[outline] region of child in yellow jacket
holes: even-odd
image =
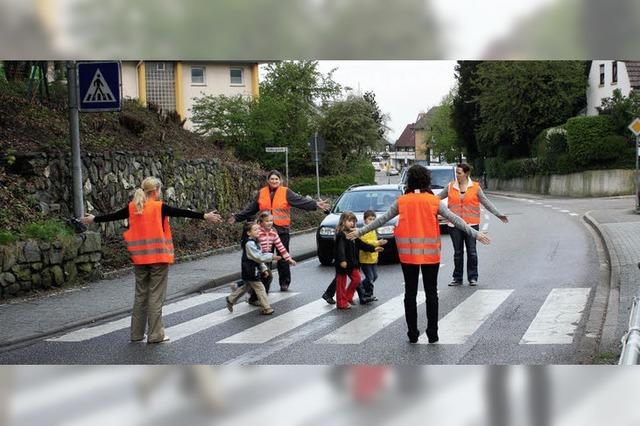
[[[374,282],[377,280],[378,276],[377,272],[378,252],[368,252],[360,249],[359,254],[359,259],[361,270],[365,277],[361,284],[364,292],[365,299],[369,302],[379,300],[373,295],[374,287]],[[363,242],[375,247],[381,246],[387,243],[387,240],[381,239],[379,241],[375,230],[362,235],[360,238]],[[364,214],[364,223],[367,225],[375,220],[376,216],[375,212],[371,210],[367,210]]]

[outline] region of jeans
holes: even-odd
[[[280,259],[277,263],[277,268],[279,276],[279,284],[281,288],[284,287],[288,288],[291,282],[291,278],[290,267],[289,263],[283,259]],[[285,233],[280,233],[278,234],[283,244],[287,251],[289,251],[290,236],[289,231]]]
[[[157,342],[162,341],[165,336],[162,318],[162,309],[166,296],[168,277],[168,264],[162,263],[163,264],[134,265],[135,275],[135,289],[134,304],[131,319],[131,340],[141,340],[144,336],[145,328],[147,328],[147,340],[150,342]]]
[[[449,232],[454,250],[454,265],[453,280],[462,282],[463,278],[464,254],[464,248],[466,245],[467,257],[467,276],[468,280],[478,280],[478,257],[476,247],[476,242],[475,238],[456,228],[449,227]],[[476,230],[480,229],[478,225],[471,225],[470,226]]]
[[[364,295],[367,297],[372,297],[374,290],[374,283],[378,277],[376,264],[364,264],[364,263],[360,265],[363,274],[365,277],[361,285],[364,291]]]
[[[426,307],[427,325],[426,332],[428,337],[436,337],[438,329],[438,305],[437,280],[439,264],[426,264],[418,265],[401,263],[405,284],[405,295],[404,299],[405,317],[408,329],[407,335],[411,338],[417,338],[419,334],[417,323],[417,294],[419,273],[422,269],[423,284],[426,298]]]

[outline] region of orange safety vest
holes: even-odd
[[[273,200],[271,198],[269,185],[260,189],[258,200],[259,208],[261,211],[266,210],[271,211],[273,218],[273,223],[276,225],[286,227],[290,226],[290,206],[287,200],[287,188],[282,186],[278,187],[275,192]]]
[[[437,214],[440,202],[439,198],[429,193],[409,193],[398,198],[399,220],[394,232],[399,257],[401,262],[407,264],[436,264],[440,262],[440,249],[441,245],[439,224],[437,218]]]
[[[147,200],[144,205],[142,214],[136,213],[136,205],[132,202],[129,203],[129,228],[123,235],[132,260],[133,264],[138,265],[142,265],[174,262],[174,250],[168,217],[164,217],[164,224],[162,218],[162,202],[155,200]]]
[[[480,225],[480,204],[478,194],[479,185],[477,183],[473,183],[468,187],[463,200],[458,188],[455,188],[453,182],[450,182],[448,189],[448,208],[455,214],[461,217],[469,225]]]

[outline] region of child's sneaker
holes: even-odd
[[[332,305],[337,303],[336,302],[335,299],[331,296],[325,293],[322,296],[322,297],[327,303]]]
[[[274,309],[272,308],[269,308],[261,310],[261,315],[272,315],[274,313]]]
[[[229,311],[229,312],[233,312],[233,302],[232,304],[228,297],[225,298],[226,302],[226,306]]]

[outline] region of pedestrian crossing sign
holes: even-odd
[[[121,111],[121,70],[119,61],[108,61],[106,62],[80,62],[77,64],[78,80],[78,109],[82,112],[90,112]]]

